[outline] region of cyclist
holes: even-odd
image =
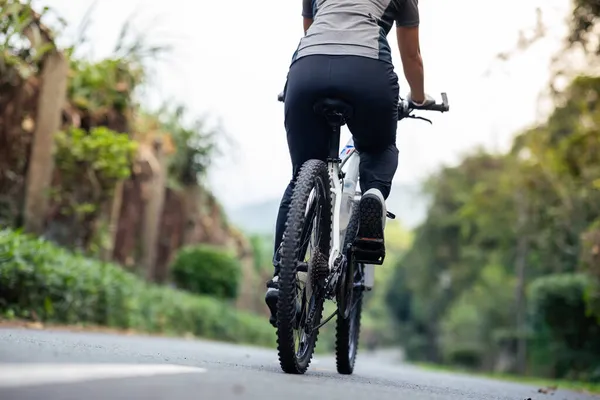
[[[322,116],[316,114],[313,109],[316,100],[329,95],[339,98],[353,105],[353,114],[347,125],[354,138],[356,148],[360,154],[360,184],[363,194],[359,207],[359,238],[383,238],[386,216],[385,201],[389,195],[392,179],[398,166],[398,151],[396,143],[399,92],[398,79],[393,67],[391,51],[387,38],[395,21],[398,42],[404,73],[410,87],[408,101],[420,106],[432,104],[434,100],[425,94],[423,65],[420,53],[418,0],[303,0],[302,16],[305,34],[293,56],[284,91],[285,128],[292,165],[292,178],[283,195],[277,217],[273,258],[274,276],[267,284],[265,300],[271,312],[270,323],[276,327],[276,309],[278,296],[279,252],[296,177],[302,164],[309,159],[326,160],[331,129]]]

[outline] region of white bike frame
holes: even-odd
[[[340,155],[341,162],[329,161],[328,166],[329,175],[332,183],[331,188],[331,194],[333,207],[332,214],[332,243],[329,260],[329,270],[333,270],[334,264],[336,259],[340,255],[343,237],[343,233],[340,228],[340,221],[342,212],[347,212],[341,208],[342,202],[343,178],[340,178],[340,173],[343,167],[351,157],[358,157],[358,153],[355,148],[351,137],[346,144]],[[355,176],[350,179],[357,182],[359,177]],[[357,193],[359,197],[360,200],[360,193]]]
[[[328,161],[328,170],[331,181],[332,213],[332,235],[331,239],[332,243],[328,264],[330,272],[333,271],[336,260],[341,253],[341,247],[342,247],[346,229],[341,230],[340,221],[343,213],[347,213],[347,210],[342,210],[342,200],[343,182],[344,178],[339,177],[343,168],[352,157],[359,157],[359,154],[354,145],[352,136],[346,143],[339,156],[341,162],[332,161]],[[368,264],[364,264],[365,270],[365,286],[368,291],[373,288],[373,265]],[[357,190],[359,179],[358,168],[355,176],[345,176],[357,184],[354,189],[355,192],[353,200],[358,202],[361,197],[361,193]]]

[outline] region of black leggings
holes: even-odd
[[[398,150],[396,146],[397,112],[399,86],[397,76],[391,64],[381,61],[359,56],[341,56],[314,55],[301,58],[293,63],[288,74],[285,97],[285,125],[289,150],[293,168],[292,179],[288,185],[281,201],[276,226],[274,249],[276,253],[282,238],[297,173],[304,162],[310,159],[326,160],[328,153],[331,129],[323,117],[314,112],[313,107],[318,99],[327,96],[340,98],[353,106],[353,115],[347,126],[354,138],[356,148],[360,154],[360,187],[363,193],[372,188],[378,188],[386,199],[390,192],[392,179],[396,171],[398,163]]]

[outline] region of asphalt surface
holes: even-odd
[[[204,341],[89,333],[70,333],[62,331],[17,329],[0,329],[0,400],[27,400],[158,399],[178,400],[189,399],[266,399],[305,400],[309,399],[378,400],[418,400],[499,399],[503,400],[546,399],[561,400],[582,399],[598,399],[598,397],[560,390],[550,394],[538,393],[538,387],[441,372],[435,372],[393,362],[386,358],[359,353],[354,376],[337,375],[334,358],[318,356],[307,373],[301,376],[285,374],[280,370],[275,350],[263,349]]]

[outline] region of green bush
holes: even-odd
[[[544,354],[543,359],[532,360],[534,365],[549,367],[553,377],[590,380],[595,373],[594,371],[600,364],[600,326],[587,308],[585,300],[585,293],[593,283],[585,274],[555,274],[536,279],[529,288],[533,327],[532,354]]]
[[[590,225],[586,231],[582,234],[581,263],[582,268],[587,274],[596,284],[589,287],[585,295],[587,304],[600,323],[600,255],[599,251],[600,247],[600,217],[595,222]]]
[[[198,336],[233,342],[240,342],[272,346],[275,334],[266,319],[236,310],[227,304],[214,298],[193,295],[188,293],[147,283],[116,265],[92,260],[57,247],[51,243],[7,230],[0,230],[0,317],[34,319],[39,321],[70,324],[83,323],[151,332],[179,334],[191,333]]]
[[[482,364],[484,356],[484,352],[477,344],[470,345],[454,346],[447,350],[446,361],[449,365],[454,365],[465,368],[474,369],[480,368]]]
[[[171,269],[173,278],[178,287],[191,292],[226,299],[233,299],[237,297],[239,283],[241,276],[241,265],[235,256],[220,248],[208,245],[200,245],[181,249],[176,256]]]

